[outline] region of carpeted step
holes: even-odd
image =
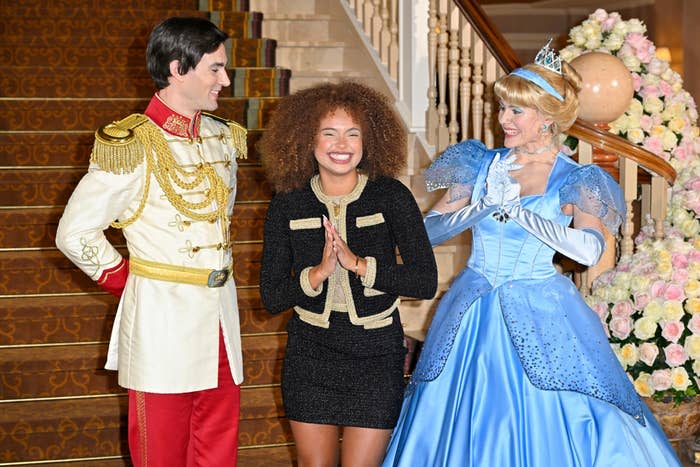
[[[46,294],[92,292],[102,291],[88,276],[78,269],[58,250],[40,250],[38,251],[0,251],[0,296],[12,296],[34,294]],[[259,276],[262,247],[260,243],[233,244],[234,265],[233,276],[237,286],[257,286],[259,282]]]
[[[99,127],[109,122],[123,118],[131,113],[143,112],[149,102],[149,98],[125,98],[121,99],[85,98],[78,99],[12,98],[0,98],[0,131],[22,131],[26,132],[45,131],[69,132],[80,131],[94,131]],[[215,113],[220,116],[234,120],[250,129],[261,129],[265,127],[279,99],[274,97],[248,98],[223,97],[219,99],[219,106]]]
[[[96,11],[104,8],[114,10],[121,8],[128,9],[169,9],[198,10],[200,5],[201,0],[81,0],[79,3],[81,7],[89,11]],[[28,9],[45,8],[54,11],[75,8],[76,4],[75,0],[23,0],[20,2],[16,2],[17,8],[24,9]]]
[[[94,139],[94,132],[97,128],[89,130],[77,131],[63,131],[11,132],[0,132],[0,167],[33,166],[87,166]],[[255,145],[262,135],[262,130],[248,130],[248,158],[239,162],[239,166],[254,165],[259,164],[260,158]],[[128,115],[123,112],[122,117]]]
[[[79,292],[73,295],[26,296],[19,298],[0,298],[0,346],[41,345],[69,343],[108,342],[118,302],[115,296],[100,292],[88,295]],[[237,292],[241,332],[243,336],[270,335],[285,331],[289,313],[282,313],[273,315],[266,312],[262,304],[257,287],[238,287]],[[265,361],[270,360],[263,358],[251,361]]]
[[[0,71],[0,91],[4,97],[86,98],[86,97],[119,98],[124,96],[141,97],[151,97],[157,88],[143,66],[118,67],[84,67],[74,66],[57,68],[49,66],[17,66],[9,67],[1,66]],[[283,96],[289,93],[290,70],[279,68],[232,68],[228,70],[231,86],[222,89],[220,97],[264,97]]]
[[[104,369],[108,346],[106,342],[94,343],[0,348],[0,399],[5,401],[22,399],[117,394],[124,392],[117,382],[117,372]],[[244,386],[279,385],[282,361],[276,354],[273,358],[256,359],[250,355],[256,351],[248,346],[253,337],[244,335]],[[266,408],[266,414],[270,415],[269,410],[276,408],[275,404],[269,404]],[[258,338],[259,343],[269,344],[272,340],[268,338],[266,342]],[[257,394],[251,390],[247,394]]]
[[[70,48],[90,46],[86,39],[93,39],[92,44],[105,54],[112,52],[123,53],[127,51],[123,49],[113,50],[113,41],[119,38],[127,38],[131,40],[129,50],[136,52],[140,50],[143,58],[143,48],[153,27],[164,19],[173,16],[193,16],[209,19],[223,30],[233,39],[261,39],[262,14],[258,12],[212,12],[189,10],[123,10],[101,10],[97,14],[84,10],[74,17],[36,16],[32,17],[13,15],[0,17],[0,43],[5,47],[0,50],[0,57],[6,58],[8,46],[20,46],[26,52],[36,55],[31,49],[39,47],[53,48],[70,43],[69,53]],[[20,38],[29,38],[26,42],[19,43]],[[0,7],[0,12],[8,8]]]
[[[5,67],[23,67],[48,66],[59,69],[55,72],[61,72],[60,67],[114,67],[116,72],[125,67],[141,67],[145,71],[144,46],[133,44],[124,48],[118,48],[108,44],[102,44],[94,46],[76,46],[71,36],[65,40],[73,45],[69,46],[57,44],[49,46],[40,44],[36,46],[19,46],[15,44],[0,44],[0,58]],[[277,42],[271,39],[234,39],[226,39],[225,45],[231,67],[274,67]],[[146,26],[135,25],[121,32],[123,37],[142,37],[147,36],[151,29],[152,25]],[[101,32],[93,37],[103,37]],[[76,37],[91,37],[84,34]]]
[[[0,299],[0,346],[39,345],[58,343],[74,343],[104,341],[109,340],[111,330],[118,302],[115,296],[104,293],[97,293],[92,295],[78,294],[74,295],[34,296]]]
[[[77,184],[86,172],[86,167],[60,168],[0,169],[0,199],[4,206],[22,207],[45,206],[62,206],[66,203]],[[241,165],[237,172],[237,187],[236,200],[241,201],[249,201],[260,202],[271,198],[271,188],[267,182],[262,168],[254,165]]]
[[[2,449],[1,462],[21,462],[119,455],[128,453],[126,442],[126,419],[128,398],[124,395],[67,400],[41,400],[3,403],[0,413],[0,431],[6,435],[0,442]],[[276,408],[280,403],[279,386],[243,389],[241,395],[241,418],[239,428],[239,447],[251,449],[283,445],[292,441],[291,433],[285,421],[278,413]]]
[[[33,209],[0,209],[0,249],[55,248],[55,234],[58,223],[64,209],[63,205]],[[247,241],[262,241],[264,221],[268,203],[261,200],[261,202],[240,203],[235,204],[231,224],[231,237],[234,242]],[[106,233],[108,240],[115,245],[124,245],[125,241],[119,229],[108,229]]]

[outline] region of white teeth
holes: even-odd
[[[328,155],[333,159],[341,161],[345,161],[350,159],[351,157],[351,155],[346,153],[342,154],[336,153],[332,153]]]

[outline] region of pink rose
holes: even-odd
[[[639,92],[643,83],[643,79],[642,78],[638,73],[634,72],[631,73],[632,78],[633,88],[635,92]]]
[[[655,391],[661,391],[666,390],[670,388],[672,384],[671,371],[670,369],[660,369],[652,372],[651,379],[651,385]]]
[[[599,8],[598,7],[589,17],[597,22],[601,23],[608,19],[608,14],[605,9]]]
[[[642,33],[634,32],[627,35],[625,40],[630,46],[635,48],[639,48],[643,47],[646,40],[646,37]]]
[[[662,96],[667,97],[672,95],[673,93],[673,89],[671,85],[665,81],[661,81],[659,84],[659,90]]]
[[[631,302],[628,300],[623,300],[615,303],[610,313],[615,317],[630,317],[634,313],[634,309]]]
[[[640,117],[640,126],[642,130],[648,133],[651,129],[654,123],[653,120],[654,119],[650,116],[645,114]]]
[[[639,92],[640,96],[644,98],[653,97],[660,97],[661,93],[659,87],[655,85],[646,85],[642,87],[642,88]]]
[[[675,268],[687,268],[688,264],[688,259],[685,255],[678,253],[673,253],[672,256],[671,260],[674,267]]]
[[[688,329],[694,334],[700,334],[700,314],[693,314],[687,325]]]
[[[667,340],[676,344],[682,335],[685,328],[684,324],[680,321],[666,321],[661,324],[662,330],[662,336]]]
[[[661,139],[657,137],[646,137],[643,143],[643,147],[649,151],[659,156],[663,155],[663,145]]]
[[[648,292],[638,292],[633,295],[635,308],[637,310],[641,310],[645,308],[650,302],[652,298]]]
[[[689,274],[687,269],[678,269],[673,272],[672,277],[672,281],[675,283],[679,284],[683,284],[688,280]]]
[[[651,286],[650,290],[651,296],[655,298],[658,297],[663,297],[667,284],[663,281],[655,281]]]
[[[654,363],[659,353],[658,347],[654,343],[645,342],[639,346],[638,350],[639,354],[639,358],[642,362],[651,367]]]
[[[700,262],[700,250],[694,250],[689,253],[689,260],[692,262]]]
[[[685,188],[695,191],[700,191],[700,177],[696,177],[696,178],[690,180],[685,184]]]
[[[685,293],[683,287],[674,283],[670,283],[666,288],[662,296],[667,300],[676,300],[681,301],[685,299]]]
[[[607,304],[603,302],[596,302],[592,307],[592,309],[595,313],[600,319],[604,324],[606,322],[609,313]]]
[[[630,334],[633,328],[633,322],[631,318],[627,317],[614,317],[610,320],[609,327],[611,332],[613,336],[619,339],[626,339]]]
[[[665,359],[667,364],[672,367],[677,367],[684,364],[687,360],[688,356],[685,350],[681,344],[673,343],[664,348]]]

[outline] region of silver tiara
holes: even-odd
[[[557,52],[552,48],[550,46],[552,39],[550,38],[548,42],[541,48],[535,57],[534,63],[561,75],[561,60]]]

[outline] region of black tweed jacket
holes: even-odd
[[[388,326],[397,315],[398,296],[430,298],[435,294],[437,285],[437,269],[433,253],[425,231],[420,211],[410,191],[399,181],[384,177],[371,181],[361,174],[360,181],[348,200],[340,206],[340,219],[339,232],[354,253],[368,259],[368,273],[360,279],[344,270],[339,280],[346,291],[346,303],[351,322],[368,328]],[[263,255],[260,282],[260,291],[264,306],[270,313],[277,313],[293,307],[304,322],[327,328],[332,300],[327,295],[329,288],[328,280],[317,290],[311,289],[303,272],[320,263],[324,243],[323,214],[328,217],[334,203],[322,193],[317,175],[306,188],[289,193],[278,194],[272,199],[265,222]],[[397,248],[400,255],[400,262],[397,257]]]

